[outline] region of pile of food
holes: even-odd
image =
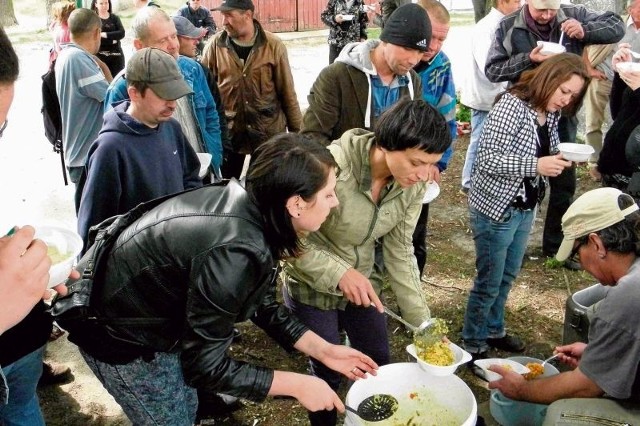
[[[530,380],[534,379],[543,374],[544,374],[544,367],[542,364],[538,363],[527,363],[526,366],[530,371],[530,372],[523,375],[524,376],[526,380]]]
[[[71,253],[69,252],[61,252],[57,247],[52,245],[48,245],[47,250],[47,254],[50,259],[51,259],[52,265],[54,265],[61,262],[65,260],[69,257]]]
[[[427,363],[438,366],[448,366],[454,364],[455,360],[454,354],[447,342],[443,341],[443,337],[448,334],[448,328],[444,320],[440,319],[435,319],[432,325],[414,335],[414,343],[418,357]]]

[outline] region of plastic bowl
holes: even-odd
[[[560,143],[558,147],[564,159],[571,161],[580,163],[588,161],[590,156],[594,153],[594,148],[590,146],[585,144],[571,143]]]
[[[357,408],[364,399],[375,394],[391,394],[398,400],[399,406],[398,411],[389,420],[373,423],[364,421],[351,412],[346,412],[344,426],[407,424],[409,418],[415,417],[415,409],[419,410],[424,424],[444,424],[436,417],[445,410],[456,418],[454,424],[465,426],[471,426],[476,424],[477,416],[477,403],[471,390],[457,375],[451,375],[444,377],[436,377],[423,370],[415,363],[396,363],[385,365],[379,368],[376,376],[367,375],[367,379],[355,381],[347,393],[345,403],[351,407]]]
[[[550,55],[562,53],[566,51],[566,49],[564,46],[557,43],[550,42],[538,41],[537,44],[538,46],[542,46],[540,53],[544,55]]]
[[[522,364],[517,362],[510,359],[494,358],[490,358],[488,359],[479,359],[473,362],[483,370],[484,376],[486,380],[490,382],[498,380],[503,377],[499,374],[488,369],[493,365],[498,365],[504,367],[510,367],[512,371],[513,371],[519,374],[524,374],[529,372],[529,369]]]
[[[496,421],[502,425],[525,426],[538,426],[542,424],[546,415],[547,405],[513,400],[504,396],[500,391],[495,390],[491,392],[490,403],[490,412]],[[542,360],[530,357],[520,356],[518,357],[510,357],[508,359],[524,365],[531,362],[536,363],[542,363]],[[543,375],[539,377],[548,377],[559,373],[556,367],[547,362]]]
[[[35,238],[43,240],[49,248],[49,254],[53,248],[60,254],[64,255],[61,261],[53,263],[49,271],[50,278],[48,284],[48,289],[66,281],[78,256],[82,250],[83,242],[80,236],[73,231],[59,226],[41,225],[43,226],[36,226]],[[56,261],[52,258],[52,262]]]
[[[421,369],[433,376],[444,376],[453,375],[459,366],[468,362],[473,358],[469,353],[453,343],[449,343],[449,348],[453,351],[454,357],[454,363],[447,366],[439,366],[428,363],[421,359],[417,354],[416,349],[414,344],[411,344],[406,347],[407,352],[416,359]]]
[[[212,159],[212,155],[208,153],[197,153],[198,158],[200,162],[199,178],[202,179],[208,174],[208,169],[210,165]]]
[[[616,68],[618,71],[629,72],[636,72],[640,71],[640,63],[630,62],[619,62],[621,63],[617,63]]]
[[[424,195],[422,203],[425,204],[432,202],[435,198],[437,198],[440,193],[440,187],[438,183],[434,181],[427,183],[427,188]]]
[[[350,21],[354,19],[355,17],[355,15],[351,14],[343,14],[342,17],[344,21]]]

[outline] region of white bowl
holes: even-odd
[[[417,354],[416,349],[414,344],[411,344],[406,347],[407,352],[416,359],[421,368],[426,372],[434,376],[445,376],[454,374],[456,370],[459,366],[468,362],[473,358],[469,353],[453,343],[449,343],[449,347],[452,351],[454,355],[454,363],[447,366],[439,366],[428,363],[421,359]]]
[[[498,380],[503,377],[499,374],[488,369],[491,365],[498,365],[504,367],[511,368],[511,370],[519,374],[524,374],[529,372],[530,370],[522,364],[517,362],[510,359],[492,358],[487,359],[479,359],[473,362],[474,364],[481,368],[483,371],[485,379],[490,382]]]
[[[208,169],[210,165],[212,159],[212,155],[208,153],[197,153],[198,158],[200,162],[199,178],[202,179],[209,173]]]
[[[376,376],[368,375],[366,379],[354,382],[347,394],[345,402],[349,406],[357,409],[359,404],[367,397],[377,394],[391,394],[399,401],[399,408],[393,416],[385,421],[373,423],[366,423],[350,411],[346,413],[344,424],[348,426],[363,425],[378,425],[407,424],[408,419],[415,415],[415,410],[419,411],[425,424],[455,424],[465,426],[475,425],[477,418],[477,403],[471,390],[457,375],[451,375],[444,377],[437,377],[429,374],[423,370],[415,362],[390,364],[380,367]],[[454,417],[453,422],[445,422],[440,416]]]
[[[48,284],[48,289],[66,281],[78,256],[82,250],[83,242],[80,236],[75,232],[65,228],[57,226],[41,225],[43,226],[36,226],[35,238],[43,240],[48,246],[50,256],[53,249],[62,257],[57,262],[52,257],[52,265],[49,271],[50,278]]]
[[[588,161],[590,156],[594,153],[594,148],[586,144],[570,143],[560,143],[558,147],[564,159],[566,160],[580,163]]]
[[[566,48],[562,45],[557,43],[541,41],[538,41],[537,44],[538,46],[542,46],[540,53],[544,55],[549,55],[562,53],[566,51]]]
[[[492,390],[490,400],[490,412],[494,419],[502,425],[525,426],[539,426],[543,423],[548,405],[513,400],[504,396],[499,390]],[[542,363],[543,361],[539,359],[523,356],[511,357],[509,359],[524,365],[528,363]],[[556,367],[547,362],[544,367],[544,372],[541,377],[547,377],[555,375],[559,373]]]
[[[351,14],[343,14],[342,17],[344,21],[350,21],[354,19],[355,17],[355,15]]]
[[[617,66],[616,67],[617,71],[628,72],[636,72],[640,71],[640,63],[632,62],[620,62],[615,65]]]
[[[437,182],[433,181],[427,183],[427,188],[424,195],[422,203],[425,204],[429,203],[435,199],[436,198],[437,198],[440,192],[440,188]]]

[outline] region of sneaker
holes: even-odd
[[[590,164],[589,167],[589,174],[593,182],[601,182],[602,180],[602,175],[599,171],[597,165],[598,164]]]
[[[492,347],[501,350],[511,352],[523,352],[525,348],[525,344],[521,339],[516,336],[508,335],[508,334],[501,338],[487,338],[487,344]]]
[[[219,418],[223,418],[244,407],[244,404],[237,398],[222,394],[211,394],[213,395],[205,394],[198,395],[198,404],[197,419],[201,421],[206,419]]]
[[[43,370],[38,385],[41,386],[47,386],[52,385],[70,383],[73,379],[73,375],[69,367],[63,365],[50,363],[48,362],[43,362]]]
[[[471,371],[474,375],[486,381],[484,374],[484,370],[476,365],[475,361],[479,359],[486,359],[488,356],[488,351],[484,351],[482,352],[474,353],[470,353],[472,358],[466,365]]]
[[[460,194],[465,196],[469,196],[468,195],[470,189],[467,187],[462,186],[459,191]]]

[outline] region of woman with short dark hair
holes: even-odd
[[[464,347],[476,358],[484,357],[490,347],[518,353],[524,349],[524,344],[518,337],[507,335],[504,322],[505,303],[513,281],[519,273],[537,206],[544,196],[545,177],[558,175],[573,164],[558,153],[558,122],[561,110],[563,115],[575,114],[585,92],[589,77],[581,58],[576,54],[564,53],[549,57],[535,69],[523,73],[519,81],[499,97],[484,125],[479,144],[477,157],[473,167],[471,188],[469,196],[470,224],[475,242],[477,274],[468,300],[463,327]]]
[[[286,259],[283,278],[285,303],[310,328],[329,342],[339,343],[341,327],[347,333],[351,346],[371,356],[378,365],[388,364],[390,360],[386,323],[380,296],[386,278],[395,294],[403,318],[417,326],[429,318],[430,314],[421,286],[421,278],[413,251],[412,236],[421,208],[430,166],[438,161],[452,140],[443,116],[424,101],[401,99],[379,118],[374,132],[358,129],[347,131],[340,139],[333,142],[329,148],[338,165],[337,193],[340,203],[321,227],[306,238],[307,249],[301,257]],[[319,360],[310,358],[312,374],[328,382],[333,389],[339,388],[341,377],[330,370]],[[336,410],[309,413],[311,425],[332,425],[338,420]],[[364,372],[356,368],[348,374],[350,379],[363,378]],[[376,265],[376,244],[377,240],[384,265]]]
[[[287,395],[297,399],[311,411],[333,406],[342,411],[344,407],[337,395],[322,381],[307,375],[270,369],[234,360],[229,354],[235,323],[251,319],[287,350],[297,349],[350,378],[353,369],[374,374],[377,366],[369,357],[353,349],[329,343],[308,329],[275,300],[275,283],[278,273],[278,260],[298,256],[305,247],[298,241],[305,233],[317,230],[338,202],[335,192],[336,164],[325,147],[296,133],[273,137],[254,152],[247,176],[246,189],[234,180],[225,185],[213,185],[176,195],[153,208],[123,230],[97,271],[90,303],[101,319],[125,322],[110,325],[105,339],[96,339],[86,333],[70,331],[70,341],[77,342],[89,366],[134,424],[192,425],[195,419],[197,401],[195,388],[206,394],[222,393],[259,402],[269,395]]]

